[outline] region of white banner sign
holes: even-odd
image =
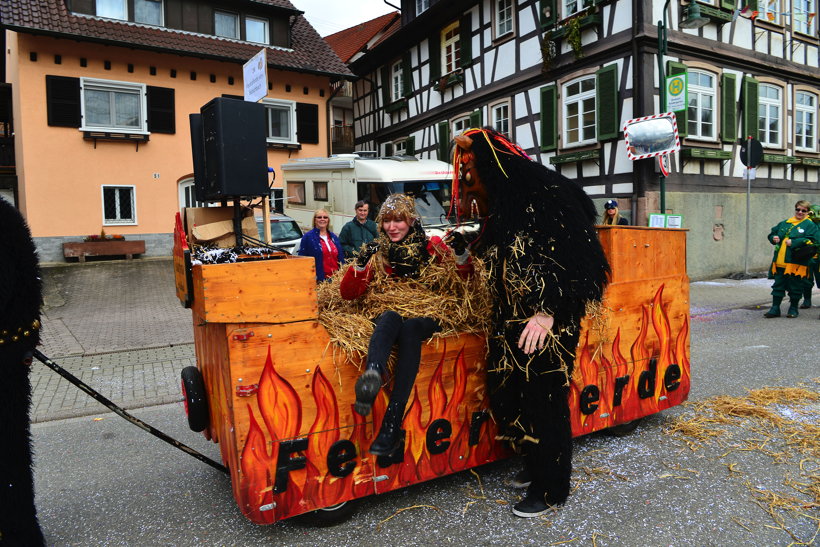
[[[268,91],[267,80],[267,71],[266,50],[262,49],[247,62],[243,66],[244,94],[244,100],[252,102],[257,102],[266,96]]]

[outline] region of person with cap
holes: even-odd
[[[804,200],[796,202],[794,216],[779,223],[772,228],[768,237],[769,242],[775,247],[768,277],[773,280],[772,291],[772,306],[763,316],[767,318],[781,317],[780,305],[784,297],[788,292],[790,303],[787,314],[788,319],[799,316],[798,305],[803,294],[805,281],[810,276],[809,262],[816,253],[816,246],[820,240],[820,231],[808,216],[810,203]]]
[[[390,194],[382,204],[376,223],[380,233],[379,237],[364,246],[346,271],[340,283],[340,294],[346,301],[364,296],[379,267],[387,275],[399,282],[418,279],[426,265],[433,261],[441,262],[446,255],[454,254],[457,271],[466,277],[473,269],[467,243],[462,234],[454,231],[444,240],[436,236],[428,238],[423,229],[412,198],[404,194]],[[386,311],[377,318],[369,343],[365,370],[356,381],[354,411],[363,416],[369,415],[373,404],[387,374],[387,362],[393,347],[397,345],[397,358],[394,369],[394,384],[378,435],[368,450],[376,456],[390,456],[402,452],[402,424],[407,403],[419,369],[422,343],[442,328],[435,319],[428,317],[405,317],[394,311]]]
[[[602,224],[605,225],[627,225],[629,224],[626,218],[620,216],[618,206],[618,201],[611,199],[604,204],[605,214]]]
[[[345,224],[341,230],[339,237],[346,257],[350,258],[356,256],[363,245],[372,241],[378,236],[376,223],[368,218],[369,210],[369,205],[367,201],[362,200],[355,203],[355,217]]]

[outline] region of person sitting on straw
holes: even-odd
[[[400,281],[418,279],[427,265],[432,262],[440,263],[451,254],[455,254],[455,263],[459,273],[466,276],[473,270],[466,241],[460,233],[454,231],[446,239],[446,246],[440,237],[428,238],[424,232],[412,198],[403,194],[391,194],[382,205],[376,222],[380,232],[380,237],[364,246],[341,280],[340,292],[343,299],[352,300],[364,296],[377,270],[381,268],[390,277]],[[375,327],[369,343],[365,370],[358,379],[355,386],[356,401],[353,409],[362,416],[369,415],[374,401],[386,375],[388,359],[394,344],[399,348],[394,370],[395,381],[379,433],[368,451],[376,455],[388,456],[398,452],[402,443],[401,426],[406,406],[419,368],[422,342],[441,329],[439,320],[429,317],[404,317],[395,311],[387,310],[375,319]]]

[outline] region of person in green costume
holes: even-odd
[[[816,284],[820,289],[820,256],[816,252],[808,263],[809,275],[804,282],[803,302],[800,306],[801,309],[808,309],[812,307],[812,303],[811,299],[813,288]],[[820,205],[814,204],[809,208],[808,217],[815,223],[820,233]]]
[[[798,304],[803,295],[805,281],[809,276],[809,262],[812,256],[798,257],[794,254],[807,245],[817,245],[820,241],[820,231],[808,216],[810,205],[806,200],[800,200],[795,205],[795,215],[779,223],[771,229],[768,239],[774,246],[773,258],[768,278],[775,280],[772,286],[772,306],[764,315],[767,319],[781,316],[780,306],[784,296],[788,293],[790,302],[786,317],[793,318],[798,316]]]

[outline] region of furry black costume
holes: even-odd
[[[569,496],[572,444],[568,402],[569,378],[572,374],[581,321],[587,305],[602,298],[609,268],[594,227],[597,215],[594,205],[582,188],[565,177],[533,161],[518,147],[496,132],[489,130],[472,130],[456,141],[466,157],[461,161],[467,181],[461,189],[465,192],[482,183],[487,196],[486,219],[482,237],[497,303],[488,366],[488,379],[493,415],[504,437],[523,450],[525,466],[531,480],[527,497],[551,505],[563,504]],[[526,323],[540,312],[555,319],[544,348],[527,355],[519,347],[519,339]],[[473,211],[482,209],[481,204],[462,202],[462,210]]]
[[[41,279],[36,251],[26,223],[16,209],[5,200],[0,199],[0,311],[0,369],[4,375],[0,385],[0,546],[43,546],[44,540],[37,520],[34,499],[29,415],[31,387],[28,375],[32,351],[39,342],[40,312],[42,301]]]

